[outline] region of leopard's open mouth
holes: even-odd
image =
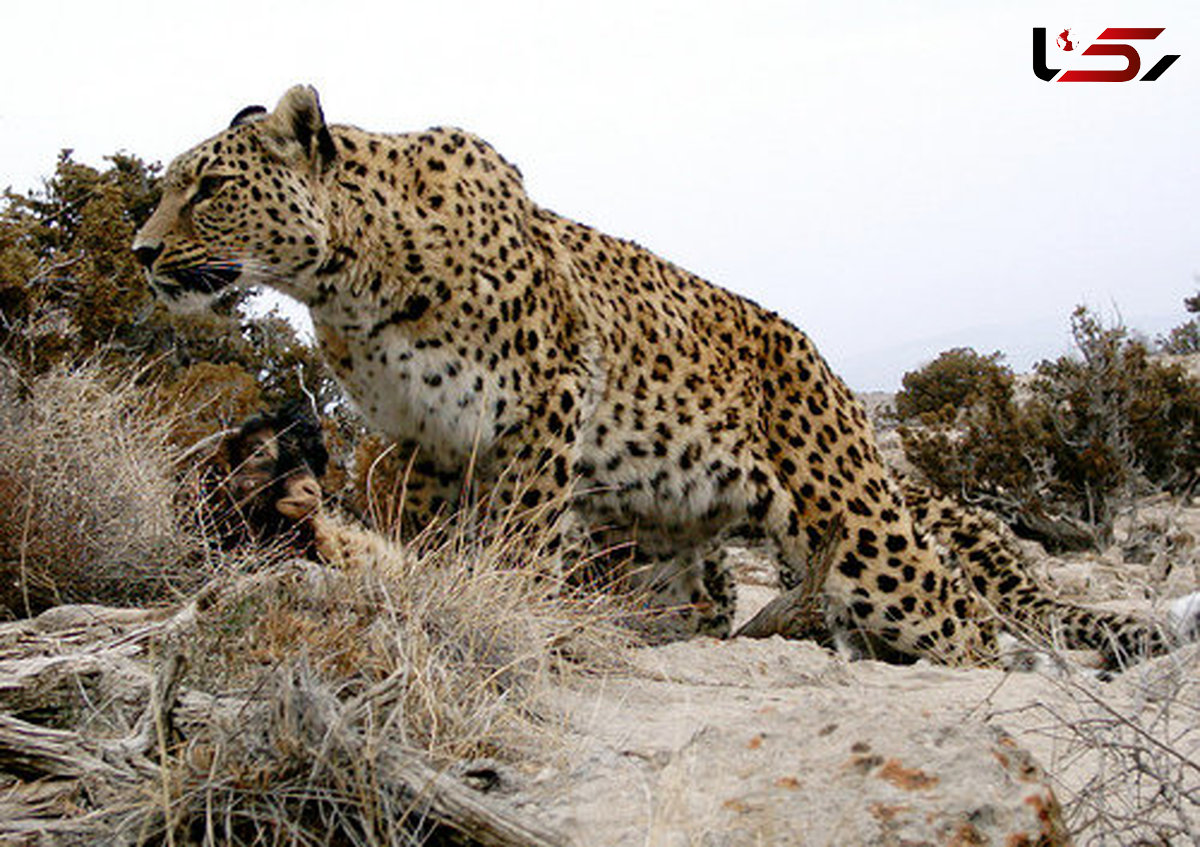
[[[242,272],[239,266],[226,263],[221,263],[161,271],[154,276],[153,283],[168,297],[176,298],[186,293],[197,292],[207,294],[216,294],[236,282]]]

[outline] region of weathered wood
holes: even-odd
[[[832,639],[826,624],[822,602],[798,587],[776,597],[736,631],[735,637],[766,638],[776,635],[795,640],[811,640],[827,645]]]
[[[737,637],[766,638],[777,634],[786,638],[798,640],[813,640],[828,645],[832,639],[826,623],[824,586],[833,563],[833,553],[836,548],[835,542],[845,530],[843,520],[835,517],[824,532],[820,541],[814,550],[810,551],[808,571],[803,582],[773,599],[735,633]]]
[[[161,790],[164,760],[170,769],[186,768],[172,739],[209,739],[247,757],[255,753],[237,747],[239,734],[249,726],[295,734],[319,764],[333,743],[341,760],[371,758],[378,787],[410,810],[412,818],[460,832],[465,842],[501,847],[566,845],[569,840],[428,764],[415,752],[356,728],[354,704],[340,701],[307,679],[274,693],[259,690],[239,696],[218,696],[187,688],[183,641],[191,635],[201,613],[219,598],[262,589],[273,577],[259,573],[233,580],[177,609],[143,611],[92,606],[60,607],[32,620],[0,625],[0,777],[9,777],[0,787],[0,837],[51,833],[84,843],[105,833],[110,824],[101,810],[86,812],[73,801],[74,797],[103,795],[133,814]],[[132,730],[122,737],[93,736],[87,714],[79,714],[76,729],[44,726],[14,714],[48,714],[71,725],[71,704],[66,702],[84,679],[126,703],[145,703],[140,712],[130,709]]]
[[[78,732],[41,727],[0,712],[0,770],[28,778],[78,778],[88,775],[108,775],[118,778],[125,778],[130,775],[109,764],[97,755],[94,746],[90,744]]]
[[[388,780],[406,786],[418,800],[419,811],[440,823],[466,835],[472,840],[488,847],[516,847],[523,844],[532,847],[551,847],[570,843],[564,835],[538,825],[495,803],[480,800],[478,792],[439,772],[411,755],[392,755],[385,769]]]
[[[1101,529],[1088,526],[1085,522],[1062,515],[1052,515],[1033,509],[1025,508],[1019,510],[1009,523],[1014,533],[1022,538],[1039,542],[1050,552],[1069,552],[1090,551],[1099,550]]]

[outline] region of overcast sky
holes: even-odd
[[[295,81],[317,85],[328,119],[385,132],[452,123],[478,132],[524,170],[528,192],[544,206],[644,244],[688,269],[780,312],[810,333],[833,364],[858,389],[893,387],[902,373],[951,345],[1006,350],[1015,366],[1065,351],[1069,310],[1083,302],[1153,334],[1186,319],[1181,300],[1200,285],[1200,2],[1175,2],[807,2],[606,0],[602,2],[354,2],[163,2],[39,0],[5,6],[0,95],[0,184],[28,190],[51,171],[60,147],[93,165],[118,149],[163,162],[224,126],[241,105],[273,102]],[[1051,67],[1120,68],[1122,58],[1084,59],[1058,51],[1052,34],[1069,26],[1083,47],[1105,27],[1166,27],[1156,42],[1139,42],[1144,70],[1167,52],[1183,56],[1156,83],[1045,83],[1031,71],[1031,29],[1049,28]]]

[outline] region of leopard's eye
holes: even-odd
[[[200,178],[192,198],[193,203],[201,202],[212,198],[226,182],[233,178],[227,175],[207,175]]]

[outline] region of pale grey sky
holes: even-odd
[[[531,196],[559,212],[638,241],[691,270],[779,311],[802,327],[857,389],[893,387],[903,372],[953,344],[1005,349],[1017,365],[1064,352],[1069,311],[1084,302],[1154,333],[1185,319],[1181,299],[1196,291],[1200,262],[1200,6],[1193,0],[1170,2],[825,2],[607,0],[603,2],[257,2],[220,0],[189,4],[127,0],[41,0],[6,7],[0,113],[0,184],[26,190],[49,172],[62,146],[90,164],[119,149],[162,162],[223,127],[243,104],[273,101],[295,81],[317,85],[329,120],[394,132],[452,123],[480,133],[523,169]],[[1156,41],[1139,43],[1145,70],[1165,52],[1183,55],[1156,83],[1042,83],[1031,71],[1031,28],[1071,29],[1085,42],[1109,26],[1167,28]],[[1076,60],[1119,68],[1121,59]],[[1062,56],[1050,39],[1050,64]]]

